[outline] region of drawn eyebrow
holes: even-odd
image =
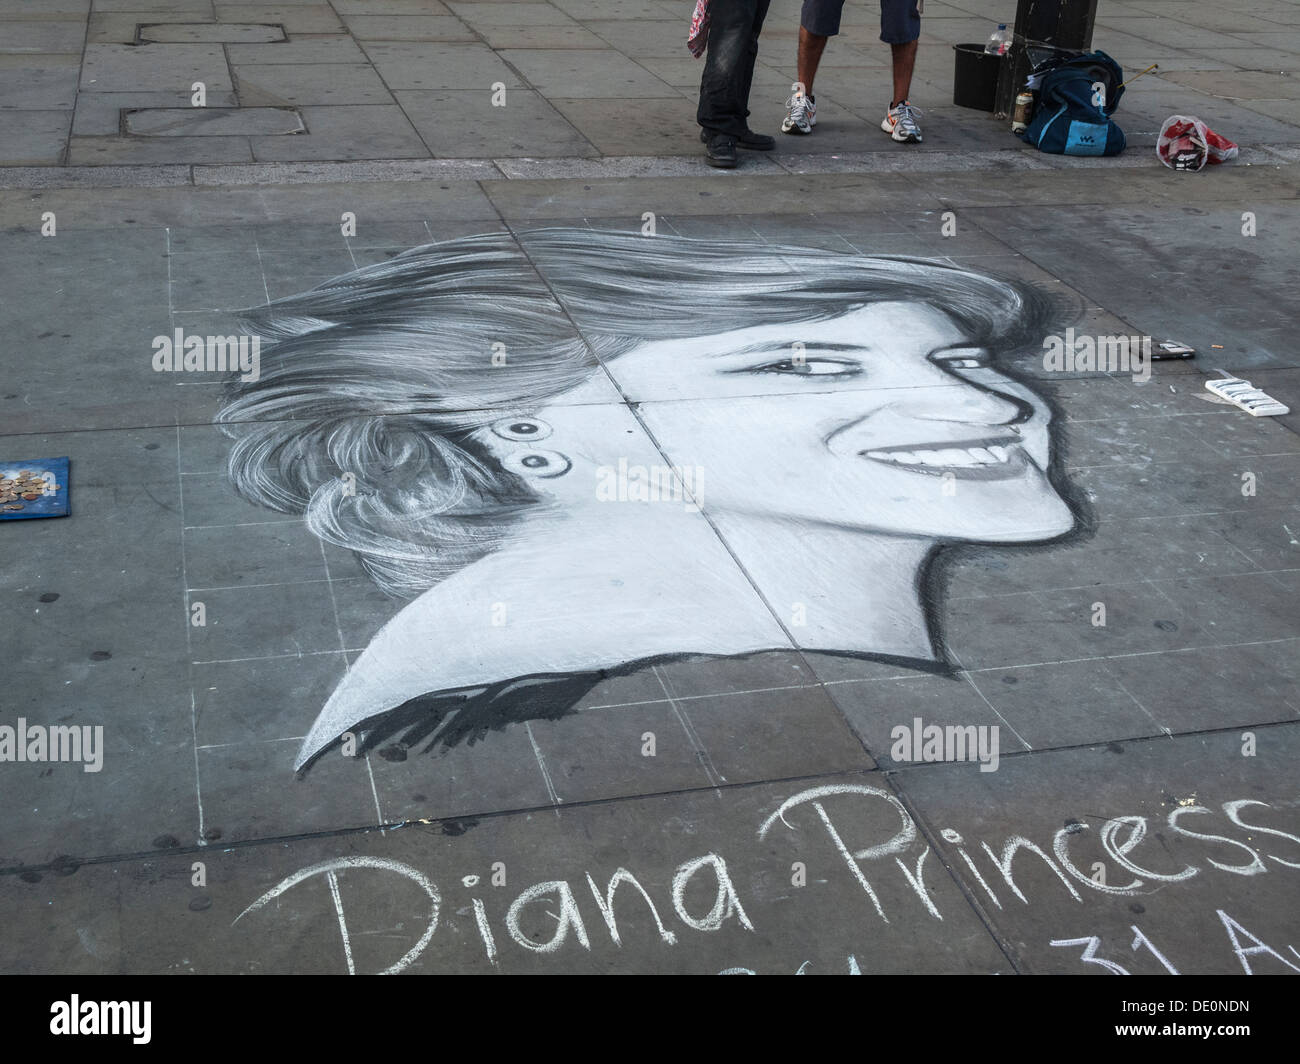
[[[776,345],[771,342],[751,344],[740,348],[718,352],[714,357],[738,357],[753,354],[775,355],[783,353],[792,354],[794,341],[787,343]],[[815,341],[804,345],[804,352],[854,352],[866,354],[871,352],[872,348],[858,344],[832,343]]]

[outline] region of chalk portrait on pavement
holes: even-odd
[[[302,769],[350,731],[369,749],[384,741],[429,751],[474,741],[518,721],[564,716],[602,679],[688,656],[735,657],[780,649],[888,660],[920,669],[947,669],[935,559],[950,545],[1044,543],[1072,532],[1079,512],[1056,468],[1049,403],[998,359],[1033,350],[1063,321],[1064,307],[1043,290],[934,261],[572,228],[470,236],[418,248],[245,313],[264,343],[260,379],[235,382],[219,420],[233,440],[228,473],[244,499],[303,519],[320,540],[351,550],[369,579],[394,599],[394,611],[319,711],[296,757]]]

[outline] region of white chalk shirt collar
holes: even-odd
[[[395,709],[417,709],[421,700],[432,706],[438,694],[454,694],[463,702],[476,692],[525,678],[562,678],[617,670],[634,662],[679,655],[731,656],[793,646],[788,637],[704,520],[680,523],[672,537],[648,538],[617,558],[603,559],[575,551],[563,558],[529,556],[527,546],[483,558],[410,602],[375,636],[325,704],[299,750],[296,765],[301,770],[347,733],[370,730]]]

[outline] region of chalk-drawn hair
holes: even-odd
[[[280,512],[301,514],[319,538],[352,550],[371,579],[392,596],[413,597],[498,547],[526,508],[543,504],[521,478],[501,468],[469,435],[504,415],[529,414],[588,379],[599,367],[649,341],[696,336],[758,325],[789,324],[794,341],[802,326],[881,301],[923,302],[946,313],[972,342],[999,356],[1039,346],[1062,309],[1052,296],[1029,284],[995,279],[940,263],[819,250],[573,229],[547,229],[520,234],[494,233],[420,247],[243,315],[263,341],[260,379],[235,385],[218,419],[237,440],[229,461],[230,476],[242,497]]]

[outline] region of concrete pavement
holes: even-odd
[[[828,52],[816,133],[720,175],[699,159],[683,11],[661,0],[225,4],[203,0],[0,1],[3,261],[1,459],[71,456],[71,518],[7,523],[1,577],[6,668],[0,726],[103,726],[102,765],[1,762],[0,969],[10,972],[774,972],[1105,972],[1093,956],[1136,973],[1288,972],[1300,964],[1294,881],[1300,861],[1297,792],[1297,415],[1259,419],[1208,399],[1204,377],[1225,368],[1300,407],[1294,337],[1300,124],[1292,73],[1300,42],[1300,4],[1268,0],[1239,16],[1203,3],[1102,3],[1094,42],[1133,72],[1158,61],[1162,72],[1135,82],[1117,113],[1133,148],[1117,160],[1059,160],[1029,151],[986,115],[951,106],[951,43],[980,39],[1005,9],[985,0],[927,6],[916,102],[928,111],[920,150],[894,144],[877,129],[888,65],[865,5]],[[230,375],[155,371],[155,337],[238,333],[238,314],[431,243],[554,228],[661,236],[914,257],[1039,285],[1076,307],[1077,334],[1183,340],[1197,359],[1153,364],[1152,373],[1050,370],[1032,350],[1007,368],[1054,412],[1057,482],[1080,516],[1077,533],[1049,544],[946,543],[923,603],[951,669],[788,646],[726,658],[692,655],[612,672],[564,714],[540,715],[433,754],[398,740],[294,774],[295,751],[327,698],[397,610],[348,549],[317,537],[299,516],[252,505],[230,486],[230,440],[214,425]],[[1161,118],[1194,113],[1243,146],[1240,160],[1196,175],[1166,171],[1149,151]],[[893,732],[923,723],[999,730],[1000,765],[908,759]],[[790,79],[797,4],[776,0],[755,86],[756,127],[775,127]],[[125,132],[131,111],[186,108],[196,79],[236,124],[149,136]],[[674,444],[648,431],[670,399],[638,394],[613,361],[608,406],[672,461]],[[697,391],[672,398],[744,433],[727,403]],[[300,115],[305,133],[233,132],[239,122],[274,122]],[[715,531],[744,577],[762,585],[724,521]],[[777,500],[798,486],[756,467],[752,483]],[[359,396],[355,413],[379,429],[397,413]]]
[[[523,2],[401,0],[255,5],[206,0],[178,3],[10,0],[0,10],[6,32],[0,55],[4,132],[0,163],[9,166],[94,166],[417,159],[583,159],[696,156],[694,107],[701,65],[684,48],[681,5],[659,0],[570,0]],[[1093,44],[1115,56],[1130,76],[1156,62],[1161,69],[1132,84],[1124,100],[1126,130],[1135,146],[1152,144],[1160,122],[1176,105],[1252,144],[1294,144],[1300,119],[1293,79],[1294,6],[1285,0],[1253,5],[1249,14],[1221,13],[1206,3],[1108,2],[1100,6]],[[818,77],[819,125],[816,137],[782,144],[781,157],[750,159],[751,166],[780,165],[786,155],[898,151],[877,129],[890,91],[888,47],[878,41],[878,19],[871,5],[850,5]],[[1017,148],[1001,123],[952,104],[953,44],[986,40],[991,23],[1011,17],[999,0],[930,1],[925,12],[913,100],[927,112],[925,153]],[[792,80],[799,3],[775,0],[764,31],[752,102],[754,128],[775,130]],[[200,84],[204,109],[193,107]]]

